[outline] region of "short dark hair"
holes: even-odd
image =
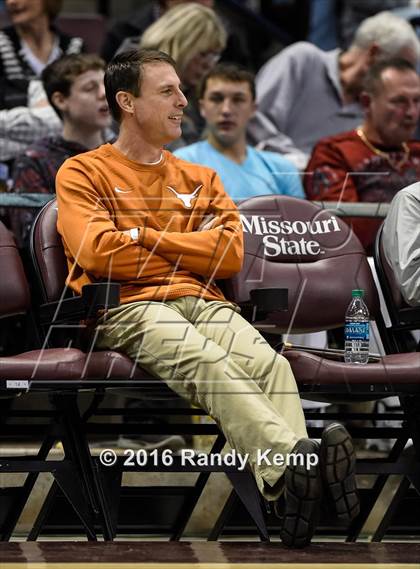
[[[42,73],[41,77],[47,96],[49,102],[60,117],[62,116],[60,111],[53,103],[52,97],[55,92],[59,92],[68,98],[72,86],[76,78],[87,71],[94,70],[105,70],[105,62],[99,56],[92,54],[70,54],[65,55],[46,66]]]
[[[105,88],[106,96],[111,114],[115,120],[120,121],[121,117],[121,110],[116,100],[116,95],[118,91],[125,91],[130,93],[136,97],[140,95],[141,86],[143,75],[143,66],[149,64],[163,62],[170,65],[176,70],[176,62],[167,54],[161,51],[149,49],[133,49],[118,54],[111,60],[106,69],[105,74]]]
[[[410,71],[417,73],[415,66],[407,60],[400,58],[390,58],[388,59],[380,59],[369,67],[363,82],[363,90],[372,95],[377,94],[382,82],[382,73],[388,69],[396,69],[400,71]]]
[[[203,98],[207,85],[208,80],[215,78],[223,79],[230,82],[245,82],[249,84],[253,101],[256,97],[255,78],[254,74],[244,67],[229,63],[220,63],[215,66],[206,73],[202,79],[198,89],[198,95],[200,99]]]
[[[63,0],[44,0],[44,7],[50,21],[53,21],[58,15],[62,8]]]

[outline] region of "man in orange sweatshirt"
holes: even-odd
[[[111,113],[120,124],[120,133],[116,142],[67,160],[57,174],[58,223],[69,264],[69,284],[79,294],[84,284],[107,279],[121,282],[121,306],[108,311],[97,326],[97,347],[123,351],[149,372],[165,381],[173,390],[210,414],[219,425],[233,449],[246,460],[254,474],[258,488],[266,499],[277,500],[285,489],[285,510],[281,536],[284,543],[294,548],[309,544],[315,529],[321,493],[322,471],[341,518],[349,520],[358,512],[358,502],[354,477],[354,454],[350,437],[341,425],[333,424],[325,429],[321,443],[308,439],[297,387],[288,362],[271,348],[254,328],[239,315],[237,308],[226,300],[215,281],[233,275],[241,269],[243,250],[242,229],[238,211],[213,170],[181,160],[162,148],[181,135],[181,119],[187,102],[182,92],[173,59],[161,52],[142,50],[121,53],[110,62],[105,75],[106,94]],[[302,462],[289,459],[292,453],[304,455]]]

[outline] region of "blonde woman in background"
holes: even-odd
[[[145,31],[140,41],[140,47],[160,50],[170,55],[177,63],[177,70],[182,83],[183,90],[188,100],[188,105],[184,111],[184,116],[182,126],[182,138],[170,147],[173,149],[193,143],[199,139],[204,126],[204,122],[199,113],[196,92],[196,88],[204,75],[217,63],[226,45],[226,32],[221,21],[213,10],[200,4],[189,2],[176,6],[168,11]]]

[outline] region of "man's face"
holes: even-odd
[[[100,130],[111,125],[111,118],[105,96],[104,79],[104,71],[99,69],[97,70],[89,70],[76,77],[71,87],[69,97],[61,96],[61,100],[56,103],[64,115],[64,120],[71,122],[76,128],[95,130]]]
[[[214,77],[207,81],[206,88],[203,97],[200,101],[200,107],[201,113],[206,122],[209,133],[224,147],[229,147],[237,142],[245,139],[245,135],[248,122],[255,112],[256,107],[252,97],[251,89],[249,83],[245,81],[238,82],[234,82],[221,78]]]
[[[13,25],[20,25],[25,24],[39,17],[45,13],[44,6],[44,0],[6,0],[6,8],[11,21]]]
[[[160,147],[180,137],[182,133],[181,124],[184,109],[187,105],[187,101],[180,88],[180,79],[172,66],[164,62],[157,62],[144,65],[140,93],[140,97],[133,97],[133,114],[142,137],[155,146]]]
[[[400,70],[389,68],[383,71],[381,77],[382,81],[379,83],[376,94],[370,95],[366,112],[366,123],[377,132],[382,143],[391,146],[397,146],[412,138],[418,122],[420,109],[420,79],[416,72],[408,70]]]
[[[356,99],[358,98],[363,89],[363,84],[366,74],[371,66],[378,60],[378,57],[384,56],[380,49],[376,44],[372,44],[369,48],[364,49],[357,47],[353,47],[340,56],[346,61],[345,69],[341,70],[340,78],[345,91],[350,94]],[[394,56],[400,59],[407,61],[415,67],[418,63],[416,55],[410,48],[404,47]]]

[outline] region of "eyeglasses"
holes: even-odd
[[[210,63],[214,65],[215,64],[220,60],[221,54],[220,52],[212,51],[205,51],[197,53],[197,58],[202,62]]]

